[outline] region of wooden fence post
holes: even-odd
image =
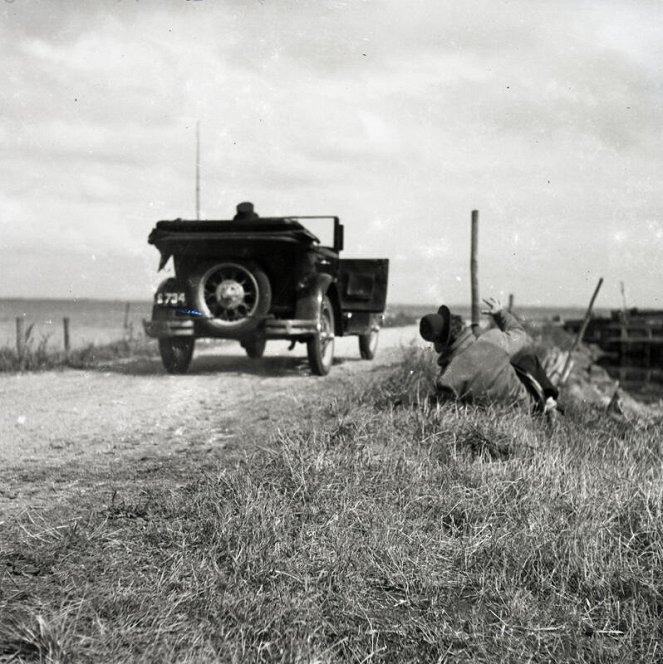
[[[68,356],[70,352],[70,321],[69,317],[64,317],[63,319],[64,341],[64,345],[65,355]]]
[[[587,309],[580,329],[568,353],[561,375],[560,386],[563,385],[568,377],[566,374],[570,364],[572,354],[583,338],[590,319],[594,303],[603,282],[603,278],[601,277],[598,282]]]
[[[129,320],[130,304],[128,301],[125,305],[124,322],[124,329],[127,329],[129,326]]]
[[[473,210],[471,214],[471,248],[470,265],[471,287],[471,324],[472,330],[475,336],[479,336],[480,311],[478,277],[478,261],[477,257],[478,247],[478,218],[479,214],[478,210]]]
[[[628,311],[626,299],[624,282],[620,280],[620,286],[622,301],[622,313],[623,321],[625,324],[628,320]]]
[[[17,355],[19,363],[23,360],[25,352],[25,322],[23,317],[16,317],[16,341]]]

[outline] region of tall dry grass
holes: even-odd
[[[154,357],[158,355],[156,342],[140,334],[135,334],[132,329],[122,338],[108,344],[88,344],[84,347],[72,349],[68,354],[60,350],[50,348],[48,335],[37,340],[33,335],[33,326],[28,326],[26,333],[24,350],[20,356],[15,346],[0,346],[0,373],[31,371],[44,371],[69,367],[81,369],[91,367],[97,364],[125,358]]]
[[[542,421],[504,410],[430,406],[425,398],[427,383],[434,371],[429,354],[409,349],[388,373],[315,411],[311,420],[275,432],[270,446],[230,467],[219,466],[202,473],[195,459],[180,469],[182,489],[166,481],[137,496],[124,489],[86,504],[70,504],[68,512],[29,514],[0,526],[0,569],[4,570],[0,600],[0,655],[20,661],[161,662],[651,662],[660,661],[663,637],[661,433],[652,425],[637,427],[604,419],[600,410],[567,405],[567,416],[552,430]]]

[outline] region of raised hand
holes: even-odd
[[[501,311],[503,307],[501,302],[497,299],[493,297],[485,298],[484,297],[483,301],[487,308],[482,310],[482,313],[486,315],[492,315],[496,314]]]

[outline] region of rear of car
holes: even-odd
[[[321,375],[328,373],[333,360],[333,338],[347,334],[359,335],[361,356],[372,360],[386,302],[388,263],[386,259],[338,259],[343,246],[343,228],[337,217],[327,217],[334,222],[333,247],[321,246],[317,237],[300,223],[300,219],[319,219],[285,217],[232,221],[160,221],[147,239],[161,253],[160,270],[172,256],[176,276],[162,282],[155,295],[152,319],[145,322],[146,334],[158,338],[164,367],[170,372],[183,373],[188,369],[196,338],[206,337],[238,340],[251,359],[261,357],[268,339],[285,339],[306,344],[312,372]]]

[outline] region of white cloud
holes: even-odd
[[[30,285],[34,295],[101,294],[93,276],[102,273],[103,255],[111,256],[133,297],[150,295],[144,272],[151,272],[157,254],[145,241],[155,219],[193,214],[194,125],[202,123],[202,203],[207,216],[229,217],[237,200],[253,199],[262,214],[333,213],[344,218],[348,252],[392,256],[392,299],[424,301],[434,293],[452,301],[466,301],[470,209],[481,209],[481,278],[484,289],[515,291],[519,302],[583,303],[586,299],[584,278],[626,272],[632,296],[646,304],[657,288],[635,266],[661,259],[659,174],[663,159],[660,8],[652,2],[476,1],[452,4],[425,0],[378,2],[283,2],[10,3],[1,9],[0,46],[7,82],[0,94],[0,228],[5,252],[29,250],[20,261],[5,262],[1,295],[10,296]],[[68,281],[52,251],[77,251],[88,279]],[[30,278],[39,262],[42,281]],[[613,237],[625,234],[616,253]]]

